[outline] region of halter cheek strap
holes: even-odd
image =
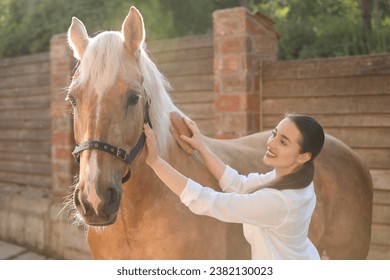
[[[130,167],[132,163],[144,146],[146,138],[145,132],[142,132],[136,144],[133,148],[129,153],[124,149],[120,147],[116,147],[105,142],[92,140],[84,142],[78,146],[77,145],[72,153],[76,161],[79,163],[80,161],[81,152],[85,150],[98,150],[106,152],[118,158],[123,161],[129,166],[128,171],[122,179],[122,183],[126,182],[130,179],[131,175],[131,169]],[[144,123],[148,123],[151,128],[152,126],[149,115],[149,102],[145,103],[144,119]]]

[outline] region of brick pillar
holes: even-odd
[[[219,10],[213,13],[214,29],[214,87],[216,118],[216,136],[222,138],[227,138],[243,136],[260,130],[261,99],[260,66],[262,61],[269,61],[276,60],[277,56],[277,41],[279,34],[274,30],[273,26],[274,22],[261,13],[251,13],[245,8],[240,7],[231,9]]]
[[[66,88],[69,86],[72,74],[72,70],[74,66],[74,60],[71,54],[65,34],[53,36],[50,43],[51,93],[51,115],[52,119],[51,128],[51,136],[52,174],[52,192],[54,201],[63,201],[65,196],[69,194],[69,188],[72,184],[75,173],[75,165],[71,153],[74,148],[73,125],[73,120],[69,103],[64,100],[66,96]]]

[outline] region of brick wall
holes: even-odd
[[[279,35],[272,27],[274,23],[269,19],[260,13],[252,14],[247,10],[243,8],[230,9],[217,11],[213,13],[214,27],[214,86],[216,118],[216,137],[225,138],[241,136],[258,131],[260,127],[260,110],[259,106],[260,100],[259,81],[260,69],[259,65],[264,61],[275,61],[277,52],[277,39]]]
[[[72,59],[71,52],[67,44],[66,37],[63,35],[52,36],[50,50],[50,61],[51,75],[50,79],[51,89],[51,133],[52,175],[52,192],[54,200],[62,200],[64,196],[68,194],[68,190],[63,186],[70,186],[73,181],[72,173],[76,175],[76,169],[72,159],[71,153],[74,148],[73,125],[71,111],[71,107],[69,102],[65,102],[66,92],[66,88],[70,85],[72,70],[74,67],[74,60]]]

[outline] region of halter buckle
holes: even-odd
[[[117,151],[116,156],[126,162],[127,154],[126,150],[122,149],[123,148],[118,147]]]

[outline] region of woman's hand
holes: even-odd
[[[147,155],[146,159],[146,163],[150,166],[151,166],[159,160],[159,156],[157,150],[157,145],[154,132],[150,126],[148,125],[150,124],[144,124],[144,129],[146,137]]]
[[[200,132],[195,122],[187,118],[184,118],[184,120],[186,124],[190,130],[192,134],[192,137],[188,137],[184,135],[180,135],[181,139],[187,143],[192,146],[192,148],[201,152],[205,149],[205,145],[203,141],[203,136]]]
[[[157,143],[155,138],[155,134],[148,124],[144,124],[144,129],[146,137],[146,143],[147,151],[146,162],[153,170],[166,186],[168,186],[176,195],[180,196],[184,189],[187,183],[188,179],[175,169],[167,162],[158,155],[157,148]]]
[[[199,152],[207,166],[209,170],[218,181],[219,181],[222,176],[224,172],[226,167],[225,163],[221,161],[218,156],[207,147],[203,141],[204,137],[200,132],[195,122],[187,118],[183,118],[192,133],[192,137],[188,137],[184,135],[181,135],[181,139],[186,142]]]

